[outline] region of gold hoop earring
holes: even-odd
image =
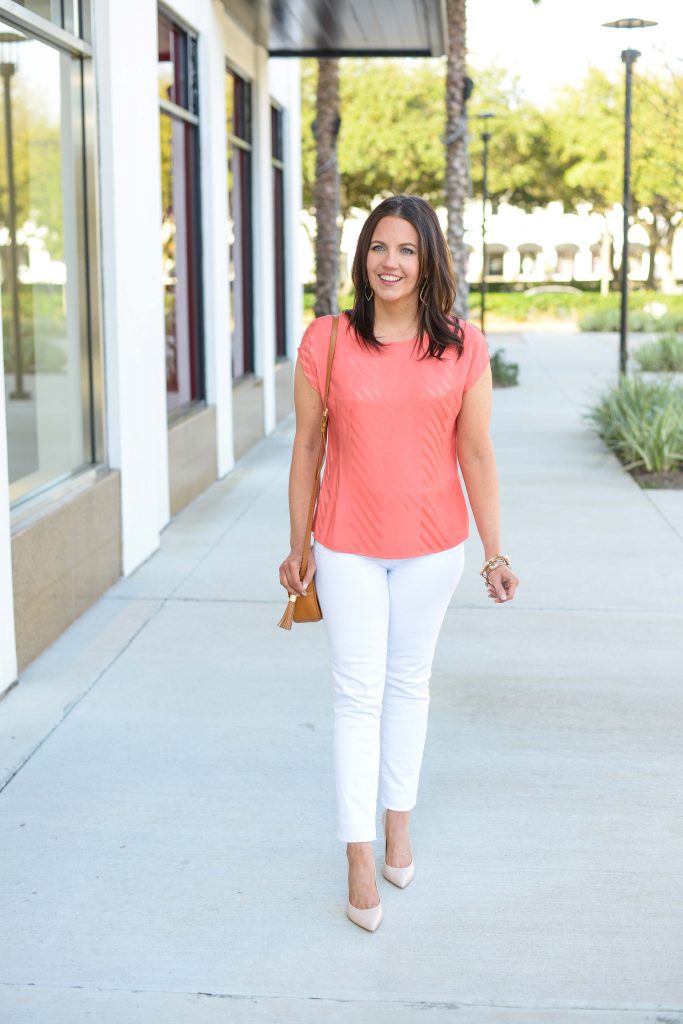
[[[424,292],[428,285],[428,281],[426,278],[420,289],[419,296],[419,301],[423,304],[425,301],[424,296]]]
[[[374,292],[372,288],[370,288],[370,294],[368,297],[367,290],[367,286],[366,284],[364,291],[365,298],[368,302],[372,300],[374,296]]]

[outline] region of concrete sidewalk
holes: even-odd
[[[331,693],[324,624],[275,628],[285,604],[276,569],[288,549],[287,483],[293,424],[288,422],[172,522],[164,534],[162,549],[132,576],[120,582],[24,673],[21,683],[0,703],[2,898],[0,1019],[11,1024],[216,1024],[224,1022],[379,1024],[456,1020],[462,1024],[678,1024],[683,1018],[682,826],[681,819],[683,693],[680,684],[683,540],[683,493],[640,491],[580,418],[583,405],[617,369],[615,336],[521,334],[489,339],[521,364],[521,387],[496,391],[494,432],[503,496],[503,544],[523,582],[511,606],[493,606],[478,575],[482,557],[474,526],[463,580],[448,612],[435,657],[429,730],[420,793],[412,827],[417,877],[404,893],[378,878],[386,915],[377,933],[365,933],[345,919],[346,852],[335,836]]]

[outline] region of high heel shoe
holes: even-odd
[[[395,885],[400,888],[404,888],[413,880],[415,873],[414,859],[407,867],[396,867],[388,865],[386,861],[386,851],[387,847],[386,836],[386,818],[387,812],[385,808],[382,817],[382,821],[385,837],[385,848],[384,863],[382,869],[382,873],[386,879]]]
[[[375,906],[368,908],[359,908],[354,906],[347,900],[346,914],[352,922],[361,927],[372,932],[378,928],[382,920],[382,903],[380,898],[379,903]],[[375,885],[376,883],[376,872],[375,874]]]

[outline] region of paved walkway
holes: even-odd
[[[495,432],[504,507],[504,543],[523,582],[511,606],[494,606],[484,596],[478,540],[468,541],[468,568],[447,615],[435,662],[430,723],[419,803],[412,820],[417,879],[404,893],[379,879],[386,917],[376,934],[364,933],[345,919],[345,853],[335,836],[330,691],[324,624],[276,629],[284,603],[276,569],[288,547],[287,482],[292,422],[258,445],[232,474],[188,507],[165,532],[161,550],[131,577],[119,583],[32,666],[0,706],[0,766],[7,784],[0,794],[1,894],[0,1019],[11,1024],[216,1024],[224,1022],[406,1024],[455,1020],[463,1024],[680,1024],[683,1004],[681,675],[683,493],[659,495],[638,489],[580,419],[582,406],[616,370],[613,336],[523,334],[490,339],[521,364],[521,387],[495,392]]]

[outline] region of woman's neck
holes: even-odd
[[[418,325],[418,314],[417,303],[411,298],[403,302],[384,303],[375,297],[374,324],[374,333],[377,338],[385,337],[394,338],[415,337]]]

